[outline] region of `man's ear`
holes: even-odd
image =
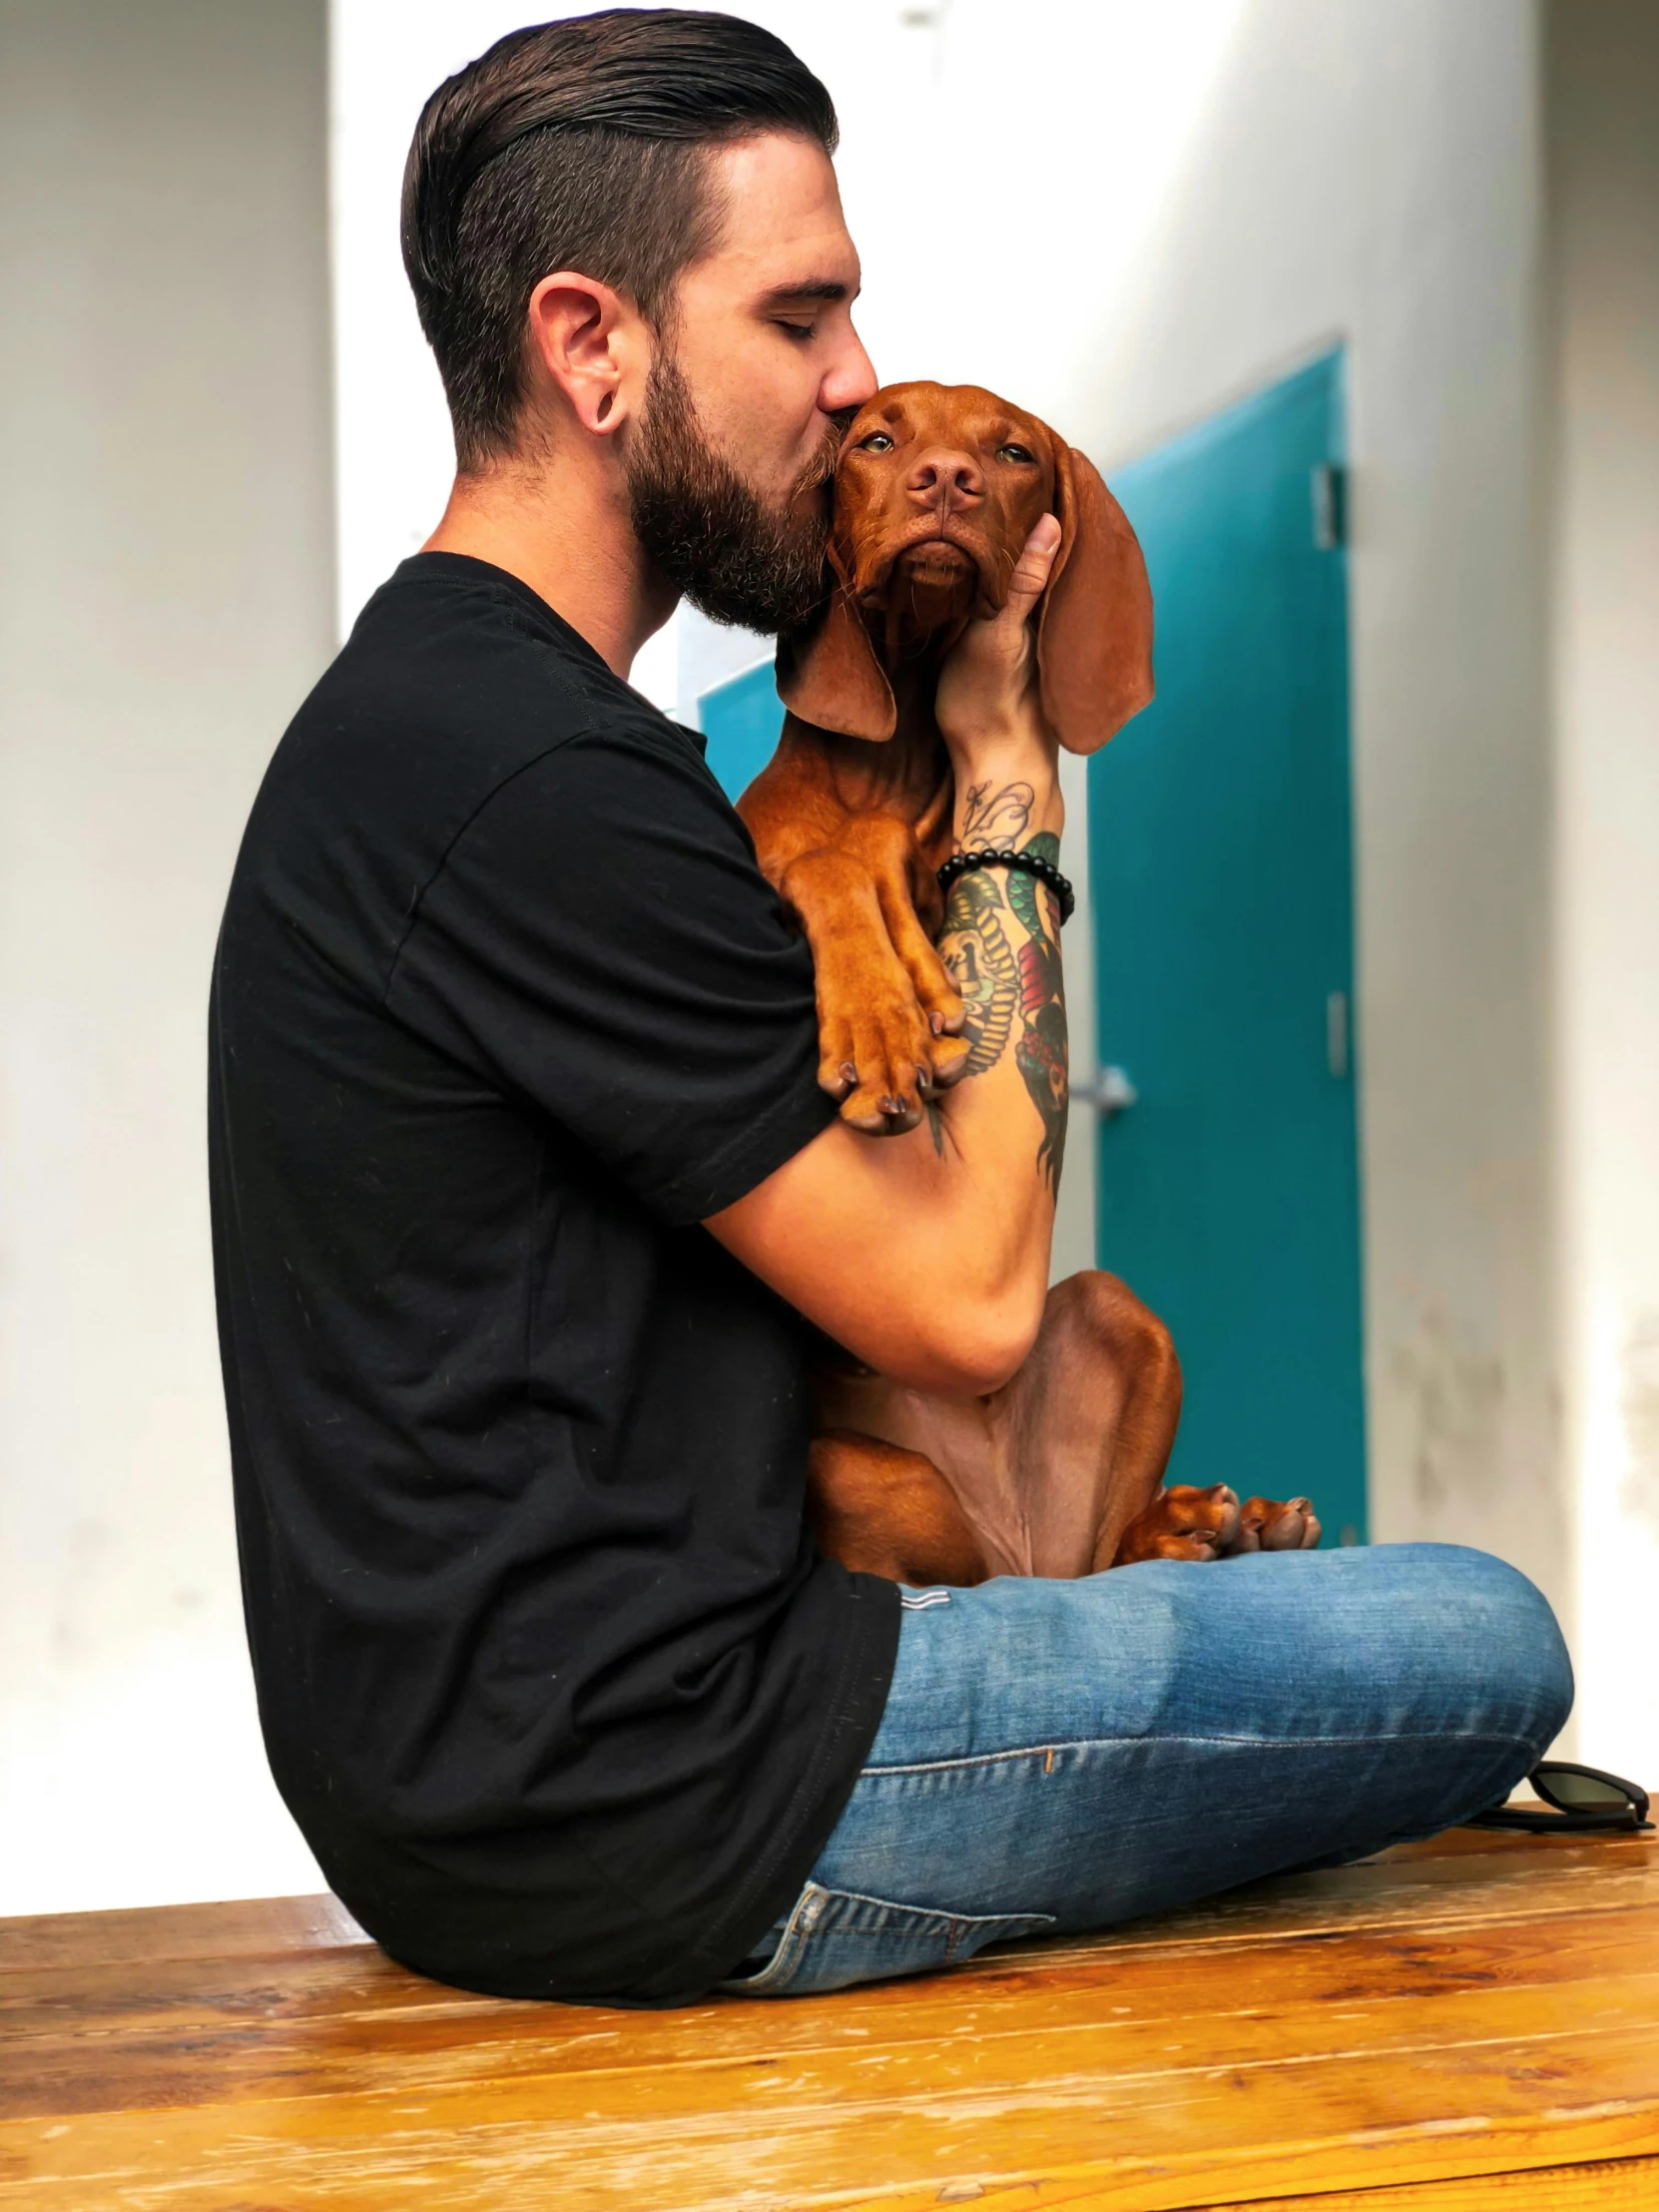
[[[1141,549],[1126,516],[1088,457],[1055,437],[1056,509],[1063,536],[1038,617],[1038,655],[1042,700],[1047,718],[1068,751],[1086,755],[1102,746],[1153,697],[1151,594]]]
[[[642,317],[627,296],[584,275],[564,271],[542,278],[532,292],[527,310],[532,372],[556,389],[586,429],[599,436],[614,433],[635,409],[650,367],[650,335]]]
[[[831,587],[827,604],[800,629],[779,638],[776,664],[778,693],[786,706],[798,719],[820,729],[875,742],[890,740],[896,727],[896,706],[891,686],[877,659],[863,621],[850,596],[839,559],[831,547],[826,564]]]

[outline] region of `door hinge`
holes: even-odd
[[[1351,1065],[1350,1022],[1349,997],[1346,991],[1333,991],[1327,996],[1326,1023],[1328,1071],[1332,1077],[1340,1080],[1348,1077]]]
[[[1347,470],[1342,463],[1329,462],[1315,465],[1311,472],[1312,528],[1315,548],[1322,550],[1338,549],[1347,543]]]

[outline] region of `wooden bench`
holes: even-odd
[[[450,1991],[397,1969],[327,1898],[0,1922],[0,2207],[6,2212],[704,2212],[979,2205],[990,2208],[1317,2206],[1320,2212],[1469,2212],[1475,2207],[1659,2206],[1659,1854],[1652,1839],[1539,1840],[1462,1832],[1353,1868],[1262,1885],[1199,1910],[1096,1936],[1009,1947],[940,1977],[794,2001],[720,2001],[670,2014],[499,2002]]]

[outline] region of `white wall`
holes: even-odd
[[[1348,343],[1355,489],[1351,582],[1368,1385],[1374,1534],[1477,1541],[1517,1561],[1561,1604],[1570,1599],[1558,1472],[1548,1106],[1549,768],[1539,444],[1540,169],[1535,11],[1509,0],[1252,0],[1234,16],[1176,178],[1132,260],[1102,288],[1093,281],[1092,239],[1116,211],[1090,188],[1088,142],[1065,127],[1116,85],[1086,68],[1049,144],[1075,148],[1048,198],[1065,212],[1085,306],[1043,318],[1053,410],[1110,464],[1339,336]],[[987,79],[994,34],[989,8],[963,11],[964,63],[971,29]]]
[[[206,989],[219,911],[245,816],[269,751],[330,650],[332,583],[324,232],[323,0],[7,0],[0,22],[0,1914],[317,1887],[316,1873],[270,1785],[257,1732],[238,1596],[209,1253],[204,1137]]]
[[[1566,1426],[1579,1597],[1577,1651],[1586,1758],[1659,1784],[1659,1674],[1654,1665],[1653,1624],[1659,1599],[1659,13],[1645,0],[1556,0],[1548,47],[1555,367],[1557,376],[1555,690],[1558,725],[1558,1055],[1562,1116],[1561,1220],[1565,1259]]]

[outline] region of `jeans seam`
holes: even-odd
[[[945,1921],[964,1929],[1002,1923],[1011,1920],[1039,1920],[1052,1922],[1056,1916],[1040,1912],[1028,1911],[1015,1913],[965,1914],[944,1907],[915,1905],[905,1901],[885,1898],[869,1893],[847,1890],[814,1880],[806,1886],[806,1890],[815,1890],[825,1897],[856,1905],[870,1906],[886,1912],[896,1912]],[[812,1934],[820,1924],[815,1922]]]
[[[1530,1741],[1517,1732],[1420,1730],[1282,1738],[1222,1735],[1179,1735],[1161,1731],[1142,1735],[1062,1740],[949,1759],[863,1767],[859,1779],[968,1769],[1069,1751],[1137,1745],[1228,1746],[1261,1750],[1294,1750],[1354,1746],[1395,1746],[1414,1743],[1441,1743],[1508,1745]]]

